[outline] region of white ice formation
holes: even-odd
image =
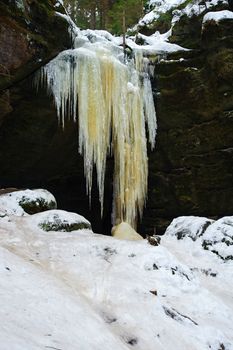
[[[157,125],[147,59],[137,50],[133,55],[133,59],[125,59],[122,47],[118,46],[117,41],[110,41],[113,37],[105,31],[88,31],[82,32],[78,30],[73,49],[62,52],[58,56],[42,69],[41,78],[54,98],[59,121],[64,128],[66,117],[78,122],[79,130],[79,152],[83,155],[87,192],[91,198],[93,168],[96,167],[100,203],[103,211],[105,173],[107,156],[111,154],[114,158],[114,178],[113,223],[125,221],[135,227],[139,215],[141,217],[147,194],[147,187],[148,169],[146,123],[148,127],[148,137],[152,150],[155,145],[155,137]]]

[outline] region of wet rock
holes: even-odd
[[[233,210],[232,182],[233,164],[233,70],[232,39],[233,21],[222,21],[217,24],[211,24],[202,31],[202,16],[190,18],[184,18],[174,26],[172,40],[177,44],[186,46],[196,49],[184,54],[178,53],[170,54],[165,61],[158,63],[155,68],[154,90],[159,93],[156,98],[156,104],[158,123],[158,132],[156,150],[149,155],[149,186],[147,206],[145,210],[140,232],[149,232],[156,226],[159,234],[163,232],[174,217],[186,215],[193,215],[207,217],[214,219],[231,214]],[[178,33],[184,29],[182,22],[186,21],[185,32]],[[193,33],[193,25],[197,32]],[[188,41],[194,45],[189,45]]]
[[[24,0],[19,7],[19,2],[3,0],[0,4],[0,41],[1,45],[0,60],[0,91],[5,89],[20,81],[26,77],[64,49],[70,47],[71,41],[68,31],[68,24],[66,20],[55,12],[54,1],[50,0],[42,1],[32,0]]]

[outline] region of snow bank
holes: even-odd
[[[126,40],[127,46],[134,50],[138,50],[142,52],[145,56],[151,56],[160,54],[165,53],[169,53],[181,51],[189,51],[189,50],[179,45],[170,43],[168,41],[170,34],[171,36],[171,32],[170,29],[167,33],[161,34],[158,31],[150,36],[147,36],[140,33],[135,37],[131,37],[127,39]],[[143,45],[139,45],[134,41],[138,41],[139,40],[144,42],[144,44]]]
[[[196,217],[188,216],[186,217],[179,217],[173,220],[165,232],[165,236],[169,236],[176,237],[178,240],[190,238],[194,241],[198,241],[196,242],[205,249],[210,251],[216,254],[224,260],[233,260],[233,216],[225,217],[216,221],[201,217]]]
[[[44,210],[53,209],[57,207],[56,201],[54,197],[51,193],[46,190],[42,189],[38,189],[32,190],[27,189],[27,190],[11,192],[9,193],[0,195],[0,212],[9,215],[13,215],[22,216],[42,211]]]
[[[99,48],[110,48],[115,53],[116,57],[123,62],[124,60],[124,56],[122,47],[123,45],[123,36],[115,36],[104,30],[80,30],[71,19],[69,16],[58,13],[56,14],[66,19],[70,26],[70,31],[72,35],[74,43],[74,47],[76,48],[85,47],[83,48],[89,47],[91,42],[94,47]],[[158,31],[150,36],[139,34],[135,36],[126,36],[126,46],[134,51],[135,50],[139,50],[146,56],[154,55],[159,54],[162,52],[171,52],[184,51],[189,50],[176,44],[169,43],[168,41],[171,34],[171,29],[167,33],[161,34]],[[144,45],[138,45],[136,42],[139,37],[144,40]]]
[[[160,247],[151,246],[146,240],[136,241],[123,241],[100,235],[96,235],[84,230],[80,234],[59,232],[45,234],[39,230],[25,217],[13,217],[11,222],[3,222],[0,227],[0,315],[2,322],[0,329],[0,343],[3,350],[29,350],[53,349],[72,350],[76,349],[89,350],[101,350],[105,349],[120,350],[130,349],[141,350],[206,350],[233,349],[233,293],[232,289],[233,275],[233,261],[224,263],[214,254],[203,249],[197,242],[190,239],[179,240],[169,235],[163,236]],[[38,216],[33,214],[30,219]]]

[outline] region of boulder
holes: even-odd
[[[8,192],[12,189],[2,189],[0,192],[0,211],[8,215],[24,216],[28,214],[33,214],[51,209],[55,209],[57,206],[56,200],[52,194],[46,190],[42,189],[28,190],[15,190],[12,192]]]
[[[233,260],[233,216],[227,216],[229,217],[224,217],[216,221],[208,227],[203,235],[202,240],[202,244],[203,248],[209,250],[217,255],[224,260]]]
[[[57,232],[58,231],[69,232],[86,229],[91,230],[91,223],[82,216],[78,214],[69,212],[62,210],[50,210],[45,212],[32,215],[24,219],[30,225],[36,226],[46,232],[53,231]]]
[[[206,230],[214,221],[204,217],[184,216],[183,217],[179,217],[174,219],[171,223],[166,230],[165,235],[171,236],[175,236],[178,240],[189,237],[190,238],[194,241],[196,240],[203,235]]]

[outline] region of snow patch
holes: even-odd
[[[190,238],[205,249],[210,251],[216,254],[225,261],[229,260],[233,260],[233,217],[231,216],[222,218],[216,221],[201,217],[195,217],[189,216],[187,217],[179,217],[173,220],[165,232],[165,236],[175,237],[179,240],[182,239],[186,240],[186,239]]]
[[[205,22],[213,21],[217,23],[223,20],[233,20],[233,12],[232,12],[228,10],[221,10],[223,11],[210,12],[206,13],[204,17],[203,18],[203,24],[207,23]]]
[[[191,17],[194,15],[201,15],[205,11],[214,7],[219,4],[224,4],[228,5],[228,0],[211,0],[202,2],[193,0],[187,3],[186,0],[153,0],[148,2],[148,6],[151,11],[144,16],[134,28],[134,30],[140,29],[140,27],[149,26],[158,20],[160,16],[168,12],[168,11],[172,11],[172,18],[171,22],[172,26],[184,15]]]

